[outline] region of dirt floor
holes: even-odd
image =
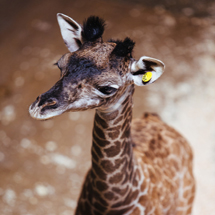
[[[142,88],[137,86],[134,98],[134,117],[140,117],[144,111],[157,112],[164,120],[182,133],[189,141],[195,154],[194,170],[197,186],[193,215],[213,214],[215,210],[215,86],[215,4],[202,5],[198,3],[196,7],[182,7],[178,13],[174,10],[167,10],[165,5],[150,5],[146,6],[142,3],[127,1],[89,1],[85,0],[43,1],[27,1],[21,0],[19,1],[1,1],[1,21],[0,40],[1,60],[0,83],[0,215],[73,215],[84,177],[90,165],[91,132],[93,123],[94,111],[67,113],[47,121],[37,121],[31,118],[28,113],[28,108],[38,95],[48,90],[59,78],[60,72],[54,64],[67,50],[62,40],[56,18],[56,13],[60,12],[70,16],[80,23],[90,15],[98,15],[107,20],[107,25],[104,39],[114,38],[122,39],[129,35],[136,43],[134,54],[136,60],[143,55],[158,58],[166,64],[166,70],[162,78],[152,85]],[[196,13],[203,7],[205,13]]]

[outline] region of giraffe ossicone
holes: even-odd
[[[156,114],[146,114],[140,119],[132,120],[132,99],[134,91],[134,84],[141,86],[153,83],[161,76],[164,70],[163,62],[154,58],[143,56],[137,61],[132,57],[132,51],[135,43],[131,39],[103,41],[102,37],[105,27],[105,22],[98,17],[92,16],[85,20],[82,26],[68,16],[58,13],[57,17],[63,39],[70,52],[62,56],[56,64],[61,72],[61,77],[51,89],[37,97],[29,108],[30,115],[36,119],[47,119],[61,114],[67,111],[83,111],[92,108],[96,109],[93,132],[92,149],[92,165],[86,176],[76,210],[76,215],[123,215],[176,214],[182,214],[187,215],[191,213],[195,190],[195,184],[192,172],[192,151],[188,143],[180,134],[160,120]]]

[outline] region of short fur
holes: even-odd
[[[97,67],[91,60],[84,57],[79,57],[76,53],[69,58],[68,68],[68,72],[65,75],[66,78],[67,76],[69,80],[72,84],[73,81],[77,81],[89,78],[93,78],[93,76],[101,74],[101,71]]]
[[[112,53],[113,54],[120,57],[132,57],[132,52],[135,44],[136,43],[129,38],[127,37],[123,40],[125,41],[119,40],[109,40],[109,42],[115,42],[117,44]]]
[[[84,37],[85,41],[93,42],[94,41],[101,37],[102,37],[104,31],[105,25],[105,21],[102,19],[96,16],[91,16],[86,20],[84,21],[83,28],[82,36]]]

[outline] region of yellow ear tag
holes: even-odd
[[[142,77],[142,81],[145,83],[150,81],[152,77],[152,72],[146,72]]]

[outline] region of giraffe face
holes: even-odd
[[[139,61],[135,61],[132,57],[131,54],[134,44],[134,42],[127,38],[123,41],[115,41],[103,42],[101,37],[104,30],[104,21],[96,17],[91,17],[86,20],[82,28],[79,24],[70,18],[62,14],[58,14],[58,21],[60,26],[62,37],[70,52],[62,56],[56,64],[59,67],[61,74],[59,81],[49,90],[39,96],[29,109],[30,114],[33,118],[40,119],[47,119],[61,114],[66,111],[77,111],[95,108],[107,108],[112,104],[117,102],[120,98],[129,84],[135,83],[138,85],[145,85],[154,79],[152,78],[145,83],[144,84],[142,76],[148,71],[151,73],[155,72],[159,77],[162,72],[163,64],[158,60],[146,57],[142,57]]]
[[[115,67],[111,69],[112,65],[107,56],[98,55],[100,48],[107,49],[104,55],[107,55],[108,50],[110,53],[116,45],[112,43],[99,44],[94,44],[93,51],[89,52],[92,47],[87,47],[73,53],[68,53],[62,56],[56,64],[58,66],[61,73],[61,78],[51,89],[39,96],[29,109],[31,116],[38,119],[46,119],[54,116],[59,115],[68,110],[73,111],[77,111],[95,108],[105,105],[111,100],[118,97],[124,86],[125,75],[120,76],[116,71]],[[91,58],[92,54],[99,56],[99,59]]]

